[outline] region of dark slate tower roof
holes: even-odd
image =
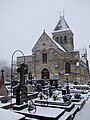
[[[69,30],[70,30],[69,27],[64,18],[64,16],[60,16],[60,19],[53,32],[57,31],[56,32],[58,31]]]

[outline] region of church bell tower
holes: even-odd
[[[53,40],[54,40],[59,44],[68,52],[70,52],[74,50],[73,36],[73,34],[69,27],[64,18],[64,14],[63,16],[60,16],[60,19],[55,28],[53,32],[52,31],[52,36]]]

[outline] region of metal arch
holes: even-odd
[[[21,50],[17,50],[13,52],[11,62],[11,82],[12,80],[13,67],[13,58],[15,53],[17,52],[21,52],[23,56],[24,60],[24,63],[26,63],[25,57],[23,52]]]
[[[23,52],[21,50],[17,50],[13,52],[11,59],[11,110],[12,108],[12,82],[13,74],[12,76],[13,72],[13,64],[14,66],[13,62],[13,58],[15,53],[18,52],[19,52],[23,55],[24,63],[26,63],[25,57]]]
[[[12,57],[12,64],[13,62],[13,57],[16,52],[21,52],[23,56],[24,60],[24,64],[26,62],[25,59],[24,53],[20,50],[17,50],[13,52]]]

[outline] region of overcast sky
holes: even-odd
[[[75,49],[79,49],[85,47],[87,48],[89,62],[90,60],[90,48],[88,47],[90,43],[90,0],[0,0],[0,59],[4,59],[8,61],[9,62],[11,61],[11,57],[12,55],[15,50],[20,49],[26,55],[30,55],[31,53],[31,51],[36,42],[42,33],[45,28],[46,33],[51,37],[51,34],[56,25],[59,20],[59,13],[61,10],[61,14],[63,14],[63,9],[65,12],[65,19],[67,22],[70,28],[73,32],[74,33],[74,37]],[[19,55],[21,55],[20,52]]]

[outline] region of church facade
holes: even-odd
[[[87,57],[87,52],[85,48],[81,50],[74,50],[74,41],[73,37],[74,35],[70,28],[65,20],[64,16],[61,16],[60,19],[52,33],[52,38],[49,37],[45,31],[45,29],[39,39],[37,41],[32,50],[32,55],[28,56],[25,56],[26,60],[26,62],[28,65],[28,69],[32,76],[33,77],[37,79],[53,79],[66,80],[67,76],[67,75],[66,71],[70,71],[69,72],[68,76],[71,81],[74,82],[74,80],[77,80],[77,82],[82,83],[86,83],[86,82],[89,78],[89,69]],[[19,65],[22,61],[23,58],[20,56],[18,56],[17,59],[17,64]]]

